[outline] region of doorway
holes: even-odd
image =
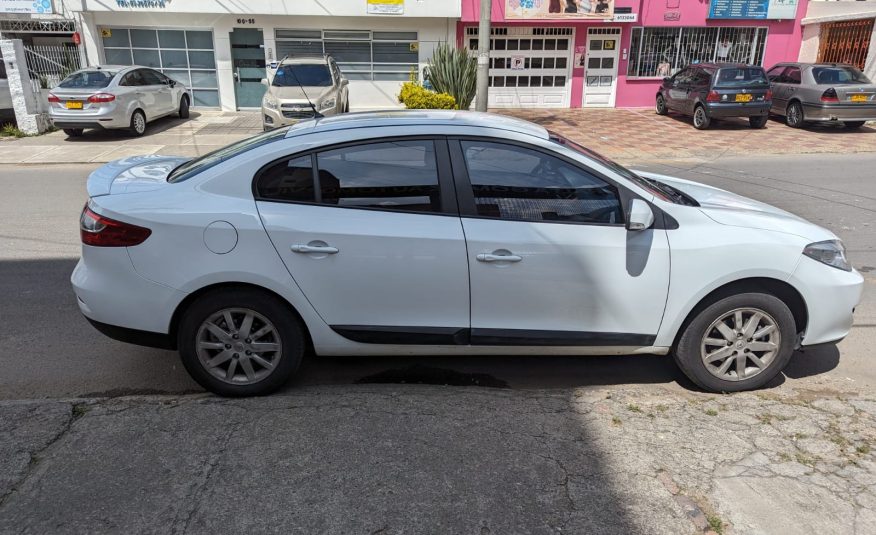
[[[584,60],[585,74],[582,107],[614,107],[616,94],[618,64],[621,32],[621,28],[610,28],[597,27],[588,29],[588,35]]]
[[[261,80],[266,77],[266,65],[264,49],[264,39],[262,29],[248,28],[235,28],[230,34],[232,66],[232,73],[234,80],[236,104],[237,109],[260,108],[266,88],[261,84]]]

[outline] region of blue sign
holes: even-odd
[[[709,19],[755,19],[759,20],[772,19],[795,19],[799,0],[710,0]]]

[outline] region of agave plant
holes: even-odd
[[[458,109],[469,109],[476,92],[476,60],[466,50],[453,48],[443,42],[435,50],[429,64],[427,76],[434,90],[439,93],[446,93],[454,97]]]

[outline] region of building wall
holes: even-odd
[[[803,42],[799,55],[799,61],[810,62],[817,61],[820,39],[821,23],[845,20],[876,18],[876,1],[835,1],[811,0],[806,16],[802,21],[803,27]],[[871,80],[876,79],[876,24],[870,38],[870,45],[864,72]]]

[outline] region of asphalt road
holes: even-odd
[[[0,285],[0,398],[9,399],[194,392],[200,389],[188,378],[175,353],[127,345],[104,338],[80,316],[68,281],[79,253],[77,218],[86,198],[84,182],[93,165],[47,166],[4,166],[0,166]],[[838,381],[857,387],[876,388],[876,372],[870,361],[876,334],[876,186],[876,153],[844,155],[814,155],[715,160],[707,163],[651,162],[636,167],[694,179],[768,202],[830,228],[846,241],[853,264],[867,276],[867,286],[852,334],[841,345],[796,354],[785,375],[775,383]],[[382,382],[414,382],[535,388],[660,384],[682,389],[692,388],[667,357],[632,356],[567,358],[542,357],[309,359],[298,378],[288,386]]]

